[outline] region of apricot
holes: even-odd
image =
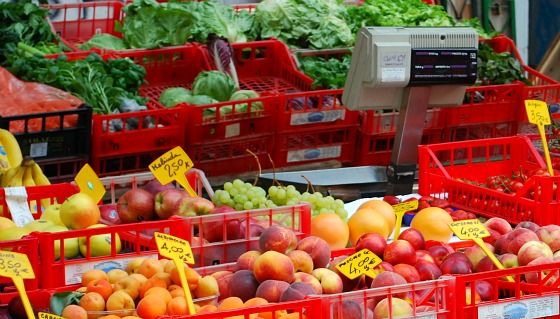
[[[87,313],[85,309],[77,305],[71,304],[73,305],[69,305],[64,308],[61,314],[62,317],[68,319],[87,319],[88,317]]]
[[[145,292],[154,287],[161,287],[167,289],[167,286],[165,280],[159,277],[155,276],[149,278],[145,283],[140,286],[139,295],[140,299],[144,298],[144,296]]]
[[[151,294],[143,297],[138,303],[136,308],[136,312],[140,318],[145,319],[154,319],[158,317],[166,314],[167,310],[167,303],[157,294]]]
[[[108,281],[108,276],[106,272],[100,269],[92,269],[84,272],[81,277],[82,286],[86,287],[89,283],[89,282],[94,280],[97,279],[104,279]]]
[[[139,273],[143,275],[147,278],[149,279],[150,278],[156,274],[162,272],[164,268],[162,264],[159,260],[155,258],[150,257],[143,260],[139,267],[138,272]]]
[[[159,296],[159,298],[163,299],[167,305],[172,299],[172,297],[170,293],[166,288],[160,287],[153,287],[149,289],[144,293],[144,298],[149,295],[154,294]]]
[[[189,315],[189,313],[187,303],[185,298],[183,297],[175,297],[170,300],[167,305],[167,315],[177,315],[181,316],[185,315]]]

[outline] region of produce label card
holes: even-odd
[[[39,312],[38,314],[38,318],[41,319],[64,319],[63,317],[48,313],[43,312]]]
[[[526,108],[527,116],[530,123],[538,125],[550,125],[551,121],[549,111],[546,102],[537,100],[525,100],[525,104]]]
[[[448,224],[451,229],[458,238],[462,240],[466,240],[477,239],[487,237],[490,235],[484,225],[477,219],[470,219],[468,220],[462,220],[454,222]]]
[[[13,252],[2,251],[0,254],[0,276],[13,278],[18,277],[22,279],[30,279],[35,278],[34,272],[32,267],[26,254],[19,253]]]
[[[30,209],[27,199],[28,199],[26,188],[22,186],[23,187],[8,187],[4,188],[5,194],[5,200],[11,215],[11,217],[15,224],[19,227],[23,227],[28,223],[34,220],[33,216]]]
[[[184,176],[187,171],[194,166],[192,161],[181,147],[177,146],[164,154],[150,164],[149,168],[159,181],[161,184],[165,185],[176,180],[182,176]]]
[[[97,175],[94,171],[89,164],[85,164],[75,177],[75,181],[79,188],[81,192],[85,193],[91,197],[97,203],[101,201],[106,192],[106,190],[103,184]]]
[[[396,214],[400,214],[398,213],[404,214],[404,213],[418,209],[418,200],[410,200],[412,201],[408,201],[397,204],[392,206]]]
[[[156,232],[154,236],[159,253],[164,257],[174,260],[178,259],[188,264],[194,264],[195,262],[189,242],[183,239],[160,232]]]
[[[350,256],[335,266],[343,274],[350,279],[356,278],[363,274],[373,278],[376,274],[374,268],[383,261],[375,254],[367,249],[364,249]]]

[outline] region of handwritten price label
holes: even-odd
[[[540,125],[550,125],[551,121],[549,111],[546,102],[537,100],[526,100],[525,102],[526,110],[529,122],[533,124]]]
[[[161,184],[165,185],[174,181],[176,181],[184,188],[188,191],[190,195],[196,197],[197,195],[189,184],[185,176],[186,172],[194,166],[192,161],[181,147],[177,146],[159,157],[148,166],[150,170]]]
[[[380,258],[372,252],[367,249],[363,249],[347,258],[343,261],[337,264],[336,268],[343,274],[350,279],[354,279],[364,274],[368,275],[370,277],[375,277],[376,273],[374,269],[378,264],[382,262]]]
[[[486,237],[490,235],[488,231],[482,223],[477,219],[470,219],[468,220],[462,220],[454,222],[448,224],[451,229],[458,238],[462,240],[478,239]]]
[[[48,313],[43,312],[39,312],[38,315],[39,319],[64,319],[63,317]]]
[[[393,238],[398,238],[399,235],[403,217],[406,212],[417,210],[419,204],[418,200],[411,200],[413,201],[408,201],[397,204],[392,206],[396,216],[396,226],[394,232]]]
[[[158,232],[157,231],[154,235],[156,242],[160,255],[173,260],[177,259],[188,264],[194,264],[195,262],[189,242],[180,238],[166,234]]]
[[[23,279],[30,279],[35,277],[32,267],[26,254],[11,252],[0,252],[0,276],[9,277],[13,278],[16,277]]]

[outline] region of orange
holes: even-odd
[[[388,223],[386,219],[376,210],[369,208],[362,208],[357,211],[352,215],[348,221],[349,233],[349,238],[352,246],[355,246],[357,241],[362,235],[370,232],[374,232],[379,234],[383,236],[384,238],[388,238],[392,231],[391,231]]]
[[[311,220],[311,235],[319,237],[325,240],[328,244],[331,250],[337,250],[345,248],[347,246],[349,238],[349,231],[348,224],[339,216],[333,212],[326,212],[315,216]]]
[[[395,227],[396,217],[395,212],[392,206],[388,203],[382,200],[376,199],[371,199],[361,204],[358,208],[358,210],[365,208],[371,208],[376,210],[387,220],[391,234]]]
[[[448,224],[454,221],[447,211],[437,207],[429,207],[419,211],[414,217],[411,222],[410,227],[419,230],[425,239],[426,240],[434,240],[446,243],[451,239],[453,233]]]

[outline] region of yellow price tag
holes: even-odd
[[[350,279],[354,279],[364,274],[370,277],[375,277],[376,273],[374,269],[377,265],[381,263],[382,261],[377,255],[367,249],[363,249],[356,253],[355,253],[336,265],[336,268],[343,274]]]
[[[546,102],[537,100],[525,100],[525,105],[528,119],[530,123],[537,125],[541,138],[543,150],[545,155],[545,159],[550,175],[554,177],[554,172],[552,168],[552,165],[544,128],[545,125],[550,125],[551,121],[549,111]]]
[[[184,263],[194,264],[194,259],[190,245],[186,240],[160,232],[155,232],[154,235],[159,254],[174,261],[178,271],[187,303],[189,314],[195,314],[194,304],[192,298],[186,277],[184,270]]]
[[[85,193],[91,197],[97,203],[101,201],[106,192],[106,190],[103,184],[97,175],[94,171],[89,164],[85,164],[75,177],[75,181],[79,188],[81,193]]]
[[[64,319],[63,317],[48,313],[42,312],[40,312],[38,313],[39,319]]]
[[[462,240],[471,240],[481,248],[492,261],[498,269],[504,269],[504,267],[496,257],[493,252],[489,250],[487,246],[484,242],[482,238],[487,237],[490,235],[488,231],[484,225],[477,219],[471,219],[467,220],[462,220],[454,222],[449,223],[448,225],[457,237]],[[514,280],[511,276],[507,276],[508,281],[514,282]]]
[[[397,204],[392,206],[395,212],[396,216],[395,230],[394,233],[393,238],[397,240],[400,234],[400,229],[402,224],[402,220],[405,213],[410,211],[417,210],[418,208],[418,204],[419,204],[418,200],[411,200],[413,201],[408,201]]]
[[[27,255],[21,253],[1,251],[0,254],[0,276],[13,278],[12,279],[21,298],[28,318],[35,319],[35,315],[33,309],[27,296],[23,279],[30,279],[35,278],[34,272]]]
[[[185,175],[188,170],[194,166],[192,161],[181,147],[177,146],[159,157],[148,166],[150,170],[161,184],[165,185],[174,181],[177,181],[192,197],[197,197],[197,195],[190,185]]]

